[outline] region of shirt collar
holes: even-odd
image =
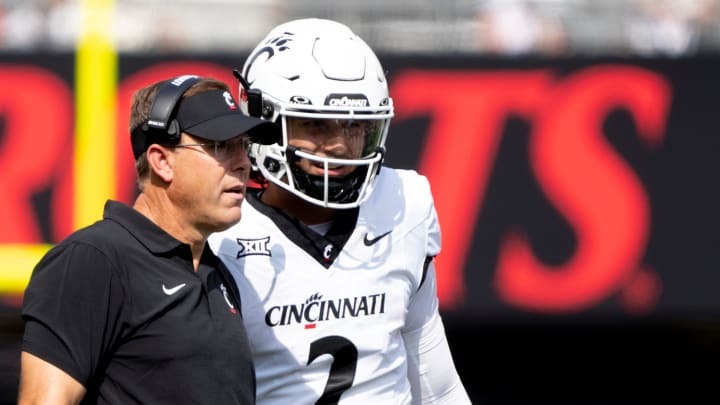
[[[167,233],[159,227],[148,218],[133,208],[123,203],[112,200],[108,200],[105,205],[104,212],[104,219],[116,222],[124,228],[135,238],[149,250],[154,253],[159,253],[168,252],[184,244]]]

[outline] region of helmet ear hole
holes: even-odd
[[[280,163],[276,160],[268,157],[266,157],[264,161],[264,165],[270,173],[275,173],[279,172],[281,167]]]
[[[272,119],[272,118],[274,114],[274,108],[272,104],[268,103],[264,103],[262,106],[262,118],[268,120]]]

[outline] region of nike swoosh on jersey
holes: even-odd
[[[368,238],[368,234],[366,233],[364,237],[363,241],[366,246],[369,246],[373,245],[379,241],[379,240],[388,235],[393,231],[391,230],[387,232],[375,237],[376,238]]]
[[[163,283],[162,288],[162,289],[165,294],[169,296],[174,294],[187,285],[184,283],[177,286],[171,288],[167,288]]]

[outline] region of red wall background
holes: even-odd
[[[717,186],[719,137],[720,59],[712,57],[685,59],[490,59],[458,56],[440,57],[382,55],[397,112],[388,137],[388,165],[416,169],[430,178],[443,230],[443,251],[438,259],[439,293],[449,335],[466,383],[471,382],[476,398],[538,397],[570,392],[582,396],[603,380],[612,388],[638,388],[620,377],[638,376],[662,383],[677,361],[692,369],[697,361],[710,361],[718,352],[716,320],[720,319],[720,260],[717,251],[720,197]],[[74,55],[7,55],[0,58],[0,221],[0,243],[54,243],[72,231],[72,164]],[[243,61],[227,55],[142,57],[120,56],[117,126],[97,135],[117,138],[117,198],[130,202],[136,189],[127,131],[130,93],[141,85],[176,74],[197,73],[233,82],[231,71]],[[594,374],[586,381],[570,370],[574,367],[595,369],[600,365],[615,367],[619,374],[607,381]],[[549,367],[560,364],[560,378],[576,388],[552,391],[543,376]],[[17,300],[5,300],[4,319],[17,319]],[[3,336],[17,336],[19,325],[14,323]],[[14,366],[6,386],[12,391]]]

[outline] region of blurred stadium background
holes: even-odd
[[[256,43],[276,23],[300,17],[313,16],[340,20],[349,25],[378,52],[440,54],[455,53],[516,56],[529,54],[573,56],[582,55],[685,56],[705,52],[717,52],[720,48],[718,0],[450,0],[446,1],[422,0],[383,1],[317,0],[114,0],[114,38],[118,51],[135,53],[182,52],[243,52]],[[24,52],[73,50],[78,32],[81,4],[93,1],[55,0],[1,0],[0,5],[0,28],[2,50]]]
[[[21,323],[19,316],[22,289],[33,263],[65,233],[100,217],[99,205],[107,196],[128,200],[130,191],[117,190],[132,183],[114,166],[95,170],[105,162],[103,152],[122,157],[121,146],[94,144],[86,130],[124,137],[123,111],[130,85],[190,65],[199,68],[238,67],[249,51],[274,24],[295,18],[315,16],[344,21],[374,48],[388,69],[398,116],[389,141],[389,163],[426,171],[436,191],[441,215],[456,208],[445,203],[474,198],[481,211],[468,218],[449,216],[439,283],[448,336],[463,380],[476,404],[648,403],[679,394],[679,403],[718,402],[715,371],[720,357],[720,274],[715,252],[720,222],[715,151],[719,147],[717,109],[720,107],[720,0],[0,0],[0,183],[5,191],[0,203],[0,405],[16,403]],[[559,134],[587,128],[577,124],[571,93],[579,105],[587,101],[571,89],[589,82],[589,92],[597,92],[604,140],[632,172],[647,200],[617,191],[625,188],[590,182],[573,189],[591,196],[594,189],[613,194],[633,208],[621,219],[622,209],[603,210],[605,199],[588,222],[616,226],[607,232],[634,249],[615,265],[622,280],[611,282],[602,278],[613,271],[611,241],[595,244],[586,268],[606,263],[587,285],[577,280],[568,287],[579,295],[552,287],[564,280],[537,277],[539,289],[550,293],[535,302],[533,292],[513,293],[500,277],[508,229],[525,229],[543,275],[570,269],[573,253],[580,250],[585,223],[568,214],[573,210],[550,192],[533,141],[546,125]],[[51,132],[57,122],[69,125],[68,134],[53,135],[58,142],[32,146],[39,148],[34,155],[15,156],[15,140],[26,137],[13,120],[24,88],[41,91],[39,112],[63,99],[63,89],[46,90],[34,78],[47,78],[32,68],[50,72],[75,96],[61,113],[71,115],[69,124],[56,117],[46,128]],[[491,128],[466,117],[455,127],[433,117],[451,114],[441,108],[424,108],[420,95],[430,92],[438,99],[459,97],[465,84],[480,113],[493,109],[482,104],[483,99],[511,93],[520,101],[490,117],[498,120]],[[432,153],[424,154],[422,144],[451,161],[457,158],[459,169],[473,167],[453,153],[490,158],[487,169],[452,172],[452,166],[432,161]],[[493,147],[482,147],[486,154],[474,155],[482,146],[468,141],[468,126],[477,125],[477,136],[496,135],[503,140]],[[61,148],[63,139],[102,152],[87,161],[77,157],[67,165],[72,149]],[[600,170],[612,180],[614,162],[606,163]],[[117,97],[117,102],[94,104],[93,97]],[[93,30],[101,30],[105,42],[93,42]],[[630,96],[610,85],[623,82]],[[582,147],[568,146],[567,154],[582,152]],[[44,180],[25,176],[27,171],[44,176]],[[77,173],[83,168],[95,173],[90,177]],[[472,113],[476,107],[462,103],[461,108]],[[654,139],[646,150],[642,136]],[[566,85],[551,87],[546,82],[555,80]],[[601,146],[587,156],[601,156]],[[482,84],[495,90],[489,97]],[[472,197],[475,187],[484,197]],[[23,217],[34,222],[23,227]],[[470,240],[463,249],[457,241]]]

